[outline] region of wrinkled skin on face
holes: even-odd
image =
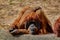
[[[36,25],[32,24],[31,24],[28,29],[30,34],[36,34],[38,30],[37,31],[38,28],[34,26]]]
[[[18,19],[17,17],[16,19],[10,26],[9,32],[13,35],[20,34],[20,33],[25,34],[43,34],[52,33],[53,32],[51,26],[50,27],[50,22],[49,22],[41,8],[42,7],[31,8],[27,6],[25,7],[24,7],[22,11],[21,10],[19,17],[18,15]]]

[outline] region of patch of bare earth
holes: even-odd
[[[16,18],[19,14],[19,13],[22,8],[23,7],[27,5],[30,5],[31,7],[40,6],[43,10],[45,13],[47,17],[50,21],[51,23],[52,28],[53,26],[55,21],[60,15],[60,0],[0,0],[0,40],[60,40],[60,38],[58,38],[55,36],[53,35],[55,34],[51,34],[41,35],[29,35],[31,34],[27,35],[21,35],[18,37],[14,37],[8,32],[9,26]]]

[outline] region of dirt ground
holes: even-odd
[[[22,35],[18,37],[14,37],[10,34],[8,32],[9,26],[16,18],[19,14],[20,11],[24,6],[29,5],[31,7],[33,7],[40,6],[43,10],[45,14],[50,21],[51,23],[52,28],[53,26],[55,21],[60,15],[60,0],[0,0],[0,40],[60,40],[60,38],[55,37],[54,34],[40,35]]]

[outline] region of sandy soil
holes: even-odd
[[[19,13],[22,8],[23,7],[27,5],[30,5],[32,7],[40,6],[43,10],[47,17],[50,21],[51,23],[52,28],[53,26],[55,21],[60,15],[60,0],[0,0],[0,40],[18,40],[16,39],[21,40],[60,40],[59,38],[57,38],[51,34],[38,36],[39,35],[35,36],[37,35],[27,35],[29,36],[25,35],[19,36],[18,38],[16,37],[11,36],[8,32],[9,26],[16,18],[17,17]]]

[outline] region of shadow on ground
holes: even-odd
[[[27,34],[16,36],[12,36],[9,32],[2,29],[0,31],[0,40],[60,40],[60,38],[56,37],[54,34],[50,34],[40,35],[33,35]]]

